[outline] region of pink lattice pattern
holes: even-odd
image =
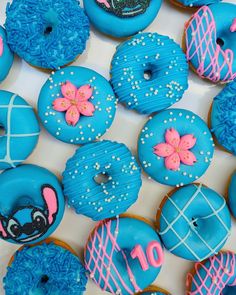
[[[194,274],[189,273],[187,277],[187,289],[189,290],[186,295],[202,295],[209,294],[213,295],[218,294],[222,294],[222,291],[232,278],[235,277],[234,282],[230,286],[236,286],[235,259],[235,254],[230,252],[224,253],[220,253],[210,258],[209,259],[210,266],[204,262],[199,262],[195,264]]]
[[[190,21],[186,26],[186,46],[187,50],[186,54],[189,61],[192,61],[194,58],[197,59],[198,67],[196,68],[197,72],[201,77],[205,77],[214,82],[220,81],[225,82],[232,80],[236,77],[236,72],[233,71],[234,55],[233,51],[230,49],[223,50],[217,43],[217,37],[216,26],[213,14],[208,6],[202,6],[193,16]]]

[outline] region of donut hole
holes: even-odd
[[[101,184],[106,184],[109,180],[109,175],[106,173],[101,173],[97,174],[94,178],[94,181],[98,184],[103,185]]]
[[[40,280],[40,281],[42,284],[46,284],[49,280],[49,277],[47,275],[43,275]]]
[[[152,79],[153,75],[153,73],[151,69],[148,69],[144,71],[144,75],[143,75],[145,80],[149,81],[150,80]]]
[[[5,128],[1,125],[0,126],[0,137],[5,135],[6,133],[6,132]]]
[[[49,25],[45,28],[44,33],[45,36],[50,35],[53,30],[53,27],[50,25]]]
[[[221,47],[223,47],[225,43],[223,39],[219,37],[218,37],[216,41],[217,44]]]

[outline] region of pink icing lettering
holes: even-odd
[[[163,263],[164,258],[163,251],[161,246],[158,242],[154,241],[150,243],[149,244],[147,250],[147,254],[148,260],[152,266],[156,267],[160,267]],[[158,259],[156,259],[154,255],[155,251],[157,253]]]
[[[141,266],[144,271],[148,270],[149,268],[147,260],[144,252],[141,246],[139,245],[137,245],[131,252],[131,257],[134,259],[138,259]]]

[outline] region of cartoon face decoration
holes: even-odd
[[[112,13],[118,16],[118,17],[127,18],[136,16],[145,12],[149,6],[151,0],[95,0],[99,6],[100,6],[108,12]]]
[[[44,209],[36,207],[30,206],[21,207],[16,210],[11,216],[7,217],[0,215],[0,237],[6,240],[10,239],[17,243],[21,243],[23,244],[31,242],[38,239],[45,234],[54,222],[56,218],[58,211],[58,201],[57,194],[54,188],[49,185],[43,185],[41,189],[41,194],[45,204]]]

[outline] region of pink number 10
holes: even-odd
[[[145,254],[141,246],[142,245],[137,245],[131,252],[131,257],[134,259],[138,259],[143,270],[145,271],[149,269],[149,264],[154,267],[156,267],[156,268],[161,266],[163,262],[163,251],[161,246],[158,242],[154,241],[148,244],[146,252],[146,256]],[[155,258],[154,253],[156,252],[158,256],[158,259]]]

